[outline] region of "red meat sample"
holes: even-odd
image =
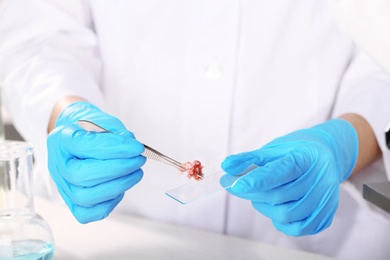
[[[198,181],[203,179],[203,175],[204,176],[202,172],[203,167],[199,161],[197,160],[196,159],[193,163],[189,162],[186,162],[182,164],[183,166],[186,170],[182,170],[181,172],[187,172],[187,177],[189,178],[193,178],[193,179]]]

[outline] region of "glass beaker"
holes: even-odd
[[[54,241],[52,233],[48,225],[40,216],[35,213],[33,203],[32,177],[33,155],[33,149],[31,145],[25,142],[15,141],[4,141],[0,143],[0,259],[37,259],[44,260],[53,258],[54,246]]]

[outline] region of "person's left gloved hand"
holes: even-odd
[[[338,205],[340,183],[348,178],[356,163],[358,151],[358,141],[357,134],[353,126],[345,120],[339,119],[334,119],[310,128],[297,131],[276,139],[266,145],[259,150],[228,156],[222,164],[222,169],[232,176],[238,174],[253,163],[259,166],[239,179],[228,191],[234,195],[251,201],[254,208],[261,213],[270,218],[277,229],[288,235],[299,236],[315,234],[327,228],[331,223]]]

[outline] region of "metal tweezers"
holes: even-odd
[[[142,155],[148,158],[171,166],[174,167],[180,171],[186,171],[186,168],[179,162],[167,156],[148,146],[144,144],[145,149]],[[100,126],[93,122],[86,120],[78,120],[77,122],[80,127],[87,131],[101,133],[103,132],[112,133],[112,132]]]

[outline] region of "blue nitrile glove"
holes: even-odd
[[[143,173],[140,168],[146,161],[145,157],[140,155],[144,150],[144,146],[134,138],[133,134],[127,130],[120,120],[102,111],[88,102],[75,102],[63,110],[56,122],[56,127],[49,135],[47,140],[49,169],[51,175],[57,186],[60,193],[73,214],[80,223],[86,223],[103,219],[113,210],[123,197],[125,192],[141,180]],[[76,123],[80,118],[92,121],[115,133],[98,133],[85,131]]]
[[[228,176],[238,174],[250,165],[255,164],[259,166],[242,177],[228,190],[231,194],[251,201],[254,208],[261,213],[270,218],[277,229],[288,235],[299,236],[315,234],[327,228],[331,223],[338,205],[340,183],[349,177],[356,162],[358,151],[358,143],[357,134],[353,126],[345,120],[339,119],[334,119],[310,128],[297,131],[276,139],[267,144],[259,150],[228,156],[222,164],[222,168],[227,172]]]

